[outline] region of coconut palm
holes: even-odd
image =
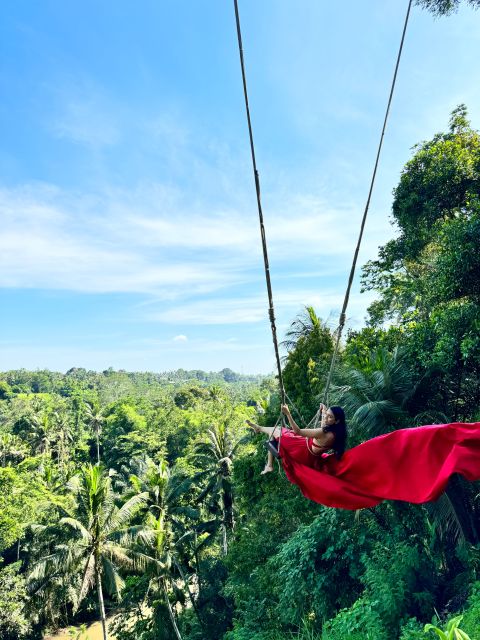
[[[85,405],[85,412],[88,422],[92,429],[95,435],[96,442],[97,464],[100,464],[100,439],[101,429],[105,418],[101,410],[92,403],[87,402]]]
[[[225,390],[221,385],[217,384],[213,384],[208,389],[210,397],[212,400],[218,402],[224,400],[226,396],[226,394]]]
[[[134,495],[120,506],[116,506],[108,472],[99,465],[86,465],[66,486],[75,498],[71,508],[59,507],[60,517],[52,526],[33,526],[37,539],[43,552],[32,567],[28,578],[33,592],[40,595],[48,589],[49,582],[71,578],[70,587],[77,587],[70,597],[76,610],[89,591],[95,587],[97,594],[99,615],[102,626],[104,640],[108,640],[108,635],[102,587],[119,599],[124,582],[117,570],[122,566],[130,569],[145,568],[151,560],[143,554],[132,551],[131,547],[138,528],[129,526],[134,516],[145,502],[147,496],[143,494]]]
[[[401,353],[396,349],[391,353],[384,349],[380,349],[371,353],[368,362],[362,369],[354,368],[345,369],[340,375],[344,384],[332,390],[332,396],[338,404],[342,405],[350,419],[357,440],[362,440],[376,436],[413,422],[406,409],[407,403],[415,391],[413,376],[402,357]]]
[[[144,524],[138,535],[137,542],[142,553],[157,560],[150,570],[151,576],[148,592],[160,592],[161,599],[166,605],[173,630],[178,640],[182,640],[171,604],[169,594],[172,589],[176,592],[175,581],[177,577],[181,578],[186,588],[193,607],[201,623],[195,600],[189,586],[189,578],[183,568],[182,558],[185,543],[194,538],[194,528],[198,523],[199,511],[184,503],[182,499],[194,482],[194,478],[186,478],[174,469],[170,470],[166,461],[162,460],[157,464],[147,458],[136,462],[138,476],[133,474],[129,477],[134,490],[145,495],[148,512],[145,517]],[[188,527],[189,521],[193,525]]]
[[[64,473],[65,467],[68,460],[69,451],[74,441],[74,432],[72,423],[66,411],[55,410],[53,414],[53,425],[52,429],[56,438],[56,448],[59,466]]]
[[[305,306],[304,310],[299,314],[291,324],[289,330],[285,333],[286,339],[280,343],[286,350],[289,353],[294,350],[300,338],[306,337],[316,330],[324,327],[322,320],[317,315],[313,307],[311,306]]]
[[[207,482],[199,497],[199,502],[208,497],[207,507],[214,513],[220,510],[221,515],[222,543],[223,552],[226,556],[228,549],[228,532],[234,530],[234,499],[232,483],[233,461],[238,447],[245,439],[244,435],[234,431],[234,422],[232,414],[226,413],[213,424],[206,432],[206,440],[195,444],[195,461],[201,470],[195,477],[197,481]]]
[[[28,424],[28,428],[27,439],[31,447],[34,454],[43,455],[47,458],[51,453],[51,447],[55,439],[54,429],[49,416],[46,412],[38,413],[38,412],[26,417]]]
[[[290,326],[285,339],[281,344],[288,352],[284,358],[283,381],[289,404],[295,404],[299,412],[307,422],[314,416],[318,408],[317,396],[322,393],[326,378],[333,348],[333,335],[327,326],[316,314],[312,306],[307,306],[295,319]]]

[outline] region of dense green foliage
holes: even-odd
[[[421,7],[425,8],[435,15],[439,16],[443,15],[447,15],[458,10],[458,9],[463,0],[416,0],[416,4],[420,5]],[[465,0],[465,3],[476,9],[480,6],[480,0]]]
[[[330,509],[305,500],[280,471],[259,477],[265,455],[262,437],[247,432],[245,418],[252,418],[272,427],[280,412],[274,379],[240,376],[228,369],[215,373],[177,371],[159,374],[73,369],[66,373],[11,371],[0,374],[0,637],[5,640],[41,638],[45,630],[75,624],[82,638],[82,624],[102,619],[105,631],[120,640],[417,640],[444,633],[480,639],[480,530],[479,487],[454,476],[445,494],[436,503],[417,506],[393,502],[357,512]],[[398,233],[363,270],[363,287],[377,293],[366,328],[350,334],[341,351],[332,391],[333,399],[345,407],[350,429],[350,444],[409,425],[480,418],[480,136],[470,126],[462,105],[452,113],[449,130],[416,147],[394,193],[393,217]],[[285,340],[284,384],[295,411],[309,421],[321,398],[333,344],[332,334],[309,306],[294,320]]]

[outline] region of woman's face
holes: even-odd
[[[337,421],[331,409],[328,409],[325,415],[325,421],[326,425],[331,426],[335,424],[336,424]]]

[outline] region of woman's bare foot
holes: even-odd
[[[273,472],[274,470],[273,466],[267,464],[263,470],[260,474],[260,475],[264,475],[268,473]]]
[[[246,424],[256,433],[260,433],[261,430],[260,427],[251,421],[247,419],[246,421],[245,419]]]

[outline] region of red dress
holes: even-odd
[[[294,434],[291,430],[283,429],[280,444],[280,453],[287,478],[299,487],[304,496],[314,501],[330,507],[353,509],[372,507],[386,499],[420,503],[437,499],[445,489],[451,474],[458,473],[471,481],[480,480],[480,422],[474,423],[456,423],[441,425],[431,425],[398,430],[369,440],[345,452],[340,461],[334,455],[314,454],[311,445],[311,440]]]

